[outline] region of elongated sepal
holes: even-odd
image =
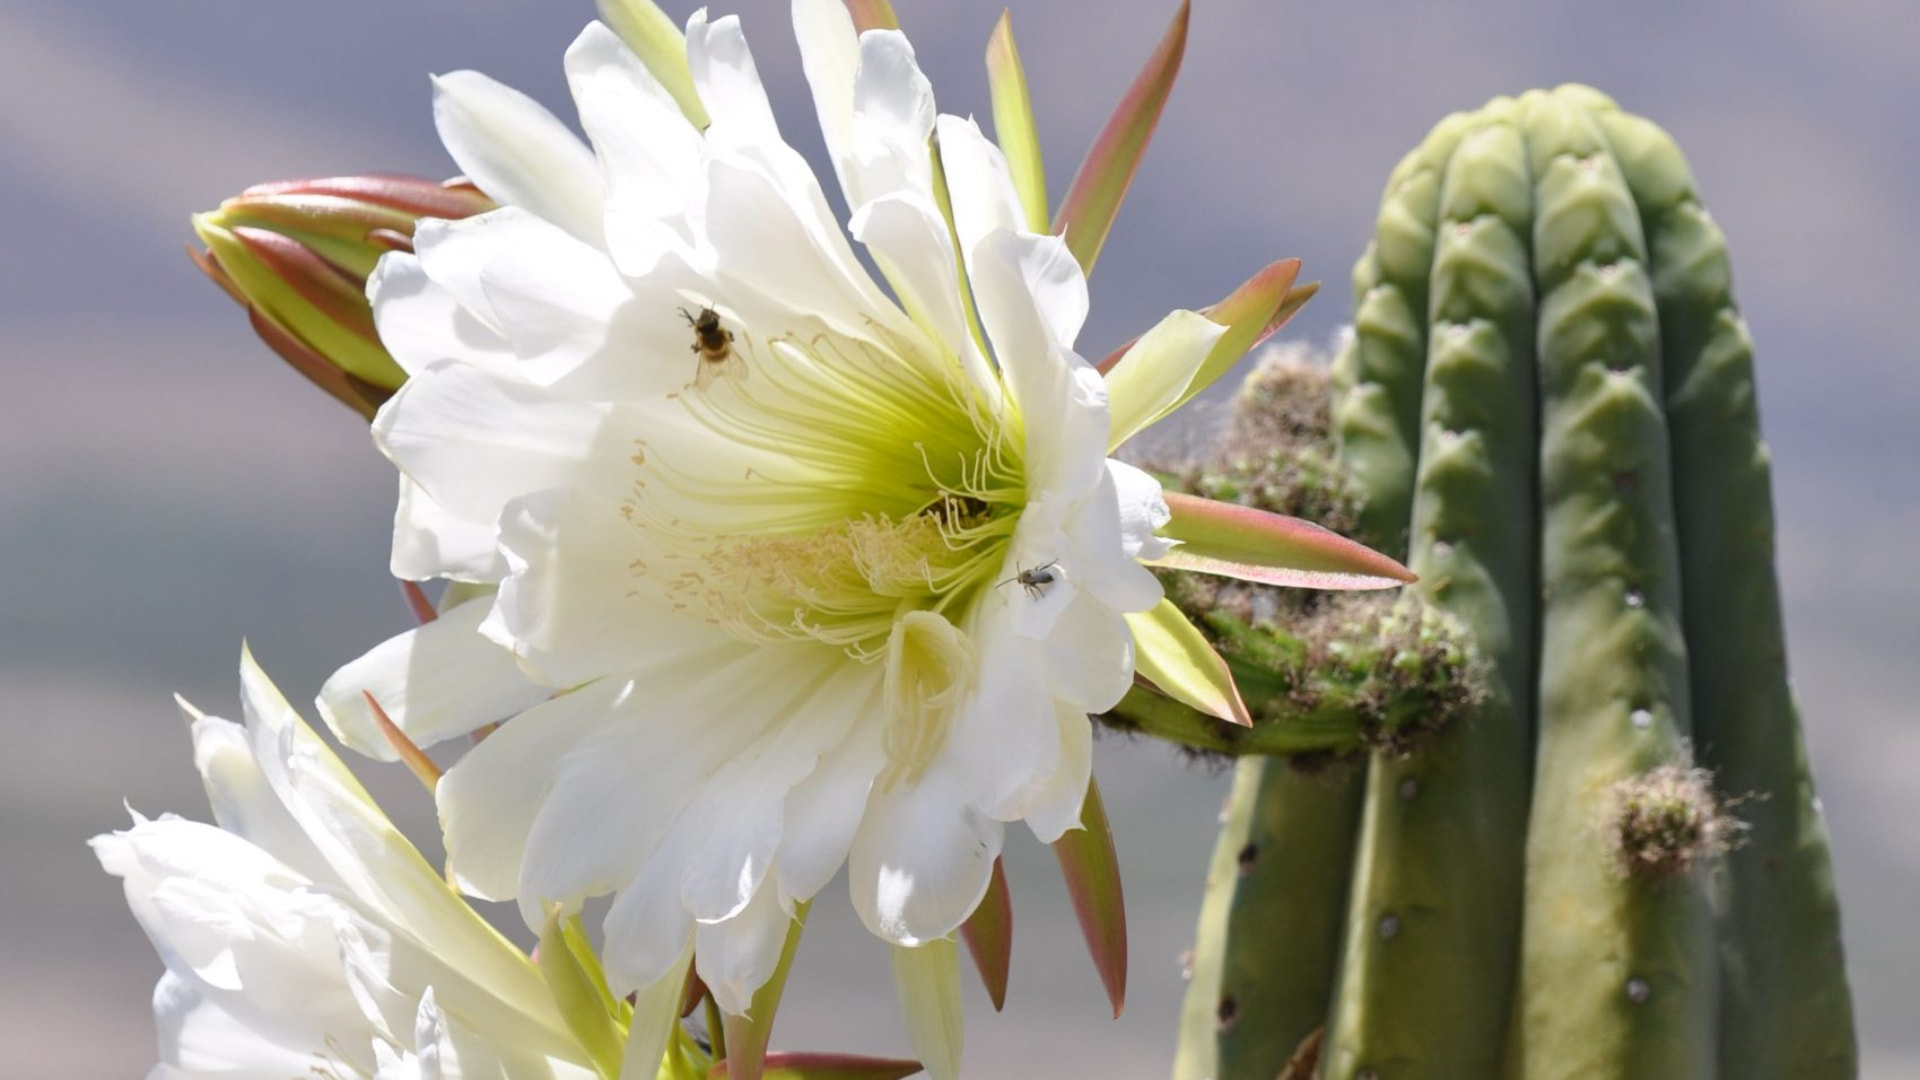
[[[809,903],[797,905],[774,975],[752,996],[746,1016],[725,1015],[723,1022],[729,1075],[739,1080],[762,1080],[765,1074],[765,1060],[774,1022],[794,956],[803,931]]]
[[[996,140],[1005,157],[1030,231],[1041,234],[1048,230],[1050,220],[1043,160],[1026,78],[1011,26],[1010,12],[1004,10],[990,38],[985,58],[992,104]]]
[[[541,933],[535,961],[563,1018],[601,1077],[611,1080],[619,1076],[625,1047],[616,1000],[612,996],[578,925],[578,918],[554,907]]]
[[[418,582],[402,579],[400,586],[409,610],[418,624],[423,625],[435,621],[438,616],[437,609]]]
[[[900,30],[901,26],[897,16],[889,0],[847,0],[847,5],[857,30],[863,33],[870,30]]]
[[[708,127],[709,119],[692,80],[683,32],[666,13],[650,0],[596,0],[599,16],[638,57],[646,68],[669,93],[690,123],[701,129]]]
[[[1239,346],[1239,354],[1227,359],[1223,368],[1213,373],[1208,382],[1215,379],[1249,350],[1271,337],[1318,292],[1318,282],[1294,286],[1300,266],[1299,259],[1286,259],[1269,264],[1246,280],[1225,298],[1201,309],[1199,313],[1213,321],[1229,327],[1229,333],[1222,335],[1219,347],[1223,355],[1228,347]],[[1104,374],[1110,373],[1143,339],[1135,338],[1116,348],[1095,366]],[[1253,318],[1265,313],[1265,322],[1248,337],[1245,331],[1254,325]],[[1196,394],[1206,388],[1203,384],[1194,389]]]
[[[442,772],[421,748],[398,727],[371,692],[362,691],[375,724],[399,758],[425,787],[430,794],[435,791]]]
[[[1189,19],[1189,2],[1183,1],[1164,36],[1108,120],[1081,165],[1056,216],[1054,224],[1085,271],[1090,274],[1159,119],[1179,71],[1186,42]]]
[[[1155,423],[1196,393],[1194,380],[1227,328],[1194,311],[1175,310],[1112,358],[1116,362],[1104,370],[1111,412],[1108,442],[1109,452]]]
[[[1172,569],[1201,572],[1268,585],[1334,590],[1364,590],[1396,587],[1416,581],[1418,577],[1397,561],[1310,522],[1241,506],[1169,491],[1164,495],[1173,517],[1162,534],[1180,542],[1169,554],[1147,564]]]
[[[1003,1011],[1009,977],[1013,927],[1010,895],[1002,860],[996,857],[988,890],[980,903],[961,928],[962,936],[995,1010]]]
[[[371,383],[338,368],[324,356],[252,305],[247,304],[249,323],[256,335],[278,356],[297,372],[328,394],[369,420],[393,393],[393,388]]]
[[[766,1054],[763,1080],[900,1080],[923,1070],[920,1062],[907,1059],[886,1059],[847,1054],[812,1052],[777,1052]],[[716,1064],[708,1076],[714,1080],[726,1080],[730,1075],[726,1061]]]
[[[1079,829],[1069,831],[1052,845],[1058,859],[1092,959],[1117,1019],[1124,1007],[1128,959],[1125,906],[1117,857],[1108,820],[1095,781],[1090,780]]]
[[[963,1046],[964,1022],[958,966],[958,947],[952,938],[940,938],[915,946],[891,946],[897,998],[912,1046],[932,1080],[958,1080]]]
[[[679,1023],[677,1008],[690,973],[692,950],[690,941],[677,963],[652,984],[641,989],[634,995],[629,1017],[626,1045],[618,1080],[699,1080],[707,1075],[710,1059]]]
[[[1252,727],[1253,720],[1225,660],[1171,600],[1163,598],[1154,609],[1125,616],[1135,641],[1136,674],[1165,695],[1216,718],[1245,727]]]
[[[409,222],[420,217],[459,219],[493,209],[495,204],[463,180],[437,181],[417,177],[388,174],[354,175],[269,182],[250,186],[229,203],[257,204],[285,196],[324,196],[387,208],[400,212]],[[411,236],[410,224],[403,230]]]
[[[706,985],[697,972],[689,970],[685,980],[681,1002],[677,1015],[683,1019],[689,1016],[707,1000],[710,992]]]

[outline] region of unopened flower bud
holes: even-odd
[[[247,310],[255,331],[284,360],[329,394],[367,417],[405,380],[405,374],[380,342],[365,291],[367,278],[383,253],[410,249],[415,225],[421,217],[460,219],[492,208],[492,202],[465,181],[439,182],[409,177],[369,175],[275,182],[252,186],[211,212],[194,215],[193,228],[207,249],[190,253],[203,271]]]

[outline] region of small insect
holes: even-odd
[[[693,330],[695,339],[690,348],[701,360],[696,372],[695,385],[698,389],[705,389],[723,375],[743,379],[747,373],[746,363],[733,350],[734,334],[722,325],[718,312],[710,306],[703,306],[696,315],[682,308],[678,311]]]
[[[1022,587],[1030,598],[1037,599],[1043,594],[1045,587],[1054,583],[1057,579],[1054,569],[1058,563],[1057,559],[1030,569],[1021,569],[1015,576],[998,583],[996,588],[1016,582]]]

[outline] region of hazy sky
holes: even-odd
[[[0,1040],[17,1075],[142,1076],[154,1052],[146,1002],[159,965],[82,841],[125,820],[122,807],[204,813],[170,694],[178,689],[212,712],[233,710],[235,658],[243,635],[295,701],[306,701],[332,668],[407,621],[384,569],[393,480],[356,419],[279,367],[183,257],[187,215],[256,180],[357,171],[450,172],[432,134],[426,73],[475,66],[535,94],[567,117],[560,54],[591,13],[589,0],[348,0],[326,4],[235,4],[227,0],[3,0],[0,15],[0,473],[0,699],[10,744],[0,766]],[[1758,345],[1765,422],[1775,457],[1794,670],[1834,840],[1870,1076],[1920,1079],[1920,834],[1919,587],[1906,567],[1920,532],[1920,278],[1912,252],[1920,235],[1920,8],[1907,0],[1763,1],[1732,5],[1196,0],[1187,71],[1098,271],[1084,351],[1098,356],[1172,307],[1207,303],[1271,258],[1298,254],[1329,288],[1296,323],[1295,337],[1322,339],[1348,316],[1344,280],[1368,234],[1385,172],[1444,112],[1561,80],[1590,82],[1676,133],[1733,248],[1738,291]],[[1106,746],[1100,761],[1132,899],[1134,976],[1128,1016],[1109,1022],[1048,857],[1029,843],[1010,853],[1020,942],[1008,1015],[972,1000],[969,1059],[976,1075],[1164,1076],[1201,875],[1224,783],[1151,746]],[[1172,3],[1046,0],[1014,9],[1057,196],[1101,118],[1162,29]],[[863,940],[837,889],[817,909],[777,1041],[885,1052],[902,1048],[881,946]],[[946,112],[987,112],[979,57],[999,4],[896,0]],[[812,155],[819,145],[782,2],[739,4],[789,138]],[[425,827],[431,808],[406,778],[366,769],[409,824]]]

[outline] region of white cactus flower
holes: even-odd
[[[795,0],[792,16],[817,113],[851,217],[843,231],[811,169],[780,135],[738,19],[694,14],[685,31],[686,67],[709,125],[691,123],[672,91],[606,27],[592,23],[566,53],[566,72],[590,149],[532,100],[470,71],[436,80],[435,117],[454,160],[503,209],[457,222],[422,221],[413,252],[385,256],[369,285],[381,337],[411,378],[375,419],[374,440],[402,473],[392,564],[397,577],[474,583],[473,598],[340,670],[321,693],[321,711],[349,746],[390,757],[361,697],[368,690],[423,745],[513,717],[451,767],[438,791],[453,875],[474,896],[519,900],[531,924],[606,893],[605,970],[619,995],[676,978],[689,950],[719,1005],[738,1016],[775,967],[794,911],[847,865],[853,904],[871,932],[901,948],[947,939],[982,900],[1008,824],[1023,822],[1045,843],[1078,826],[1092,766],[1089,715],[1113,707],[1135,682],[1137,621],[1150,612],[1171,666],[1206,652],[1142,564],[1168,555],[1168,504],[1157,481],[1108,453],[1194,393],[1226,327],[1190,311],[1173,312],[1106,377],[1073,350],[1089,307],[1085,273],[1062,237],[1030,231],[1004,157],[971,120],[939,114],[909,42],[896,30],[859,33],[838,0]],[[1239,703],[1221,664],[1216,711]],[[849,233],[884,274],[884,290],[857,257]]]
[[[149,1080],[403,1077],[421,1080],[590,1080],[598,1075],[568,1028],[533,964],[462,901],[399,833],[248,657],[242,663],[245,727],[187,709],[196,757],[218,825],[162,816],[92,841],[106,871],[123,879],[129,905],[168,967],[153,996],[161,1057]]]

